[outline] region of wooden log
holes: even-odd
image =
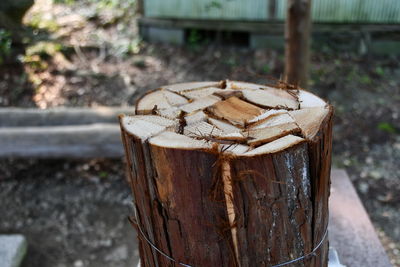
[[[311,24],[311,0],[287,0],[287,13],[285,25],[285,79],[287,83],[307,88],[308,82],[310,54]]]
[[[148,94],[138,102],[136,108],[139,113],[168,114],[166,118],[160,115],[121,115],[120,124],[136,211],[136,215],[131,219],[138,232],[142,266],[273,266],[295,261],[290,266],[327,267],[328,243],[327,234],[332,122],[332,107],[317,96],[303,90],[289,90],[231,81],[180,84],[163,87]],[[180,101],[165,101],[165,90],[176,95],[169,97]],[[261,91],[250,96],[243,92]],[[215,97],[215,92],[228,97]],[[181,101],[182,96],[190,102]],[[229,91],[242,92],[233,94]]]

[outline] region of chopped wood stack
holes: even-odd
[[[142,266],[273,266],[308,255],[305,259],[299,260],[289,266],[327,266],[328,241],[326,235],[328,219],[328,201],[330,182],[332,107],[316,96],[304,90],[283,89],[262,85],[224,80],[220,82],[199,82],[169,85],[148,93],[137,101],[135,116],[120,115],[120,123],[136,210],[136,216],[131,219],[138,232]]]

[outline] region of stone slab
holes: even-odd
[[[387,267],[392,266],[377,235],[365,209],[354,188],[346,172],[343,170],[334,169],[332,172],[332,182],[331,195],[329,205],[330,211],[329,234],[330,246],[336,249],[339,256],[340,262],[348,267]]]
[[[0,267],[19,267],[26,253],[27,249],[27,243],[25,237],[21,235],[16,234],[14,235],[0,235]]]

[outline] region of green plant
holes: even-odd
[[[0,64],[2,64],[7,56],[9,55],[11,51],[11,47],[12,43],[11,34],[7,31],[3,29],[0,29]]]
[[[198,30],[194,29],[189,30],[188,41],[189,46],[194,47],[198,46],[200,43],[200,42],[202,39],[201,35]]]
[[[379,76],[383,76],[385,72],[384,73],[384,69],[380,66],[379,66],[375,68],[375,73],[379,75]]]
[[[262,68],[263,73],[268,74],[271,70],[270,65],[269,64],[265,64]]]
[[[388,133],[394,134],[398,133],[398,130],[391,124],[387,122],[382,122],[378,124],[378,129]]]
[[[360,81],[362,84],[366,84],[367,85],[372,83],[372,79],[367,75],[361,75],[360,77]]]

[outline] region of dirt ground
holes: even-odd
[[[159,44],[148,44],[138,38],[134,14],[124,14],[124,7],[105,8],[93,2],[80,1],[73,4],[50,4],[46,0],[38,2],[25,20],[33,36],[19,60],[0,67],[0,106],[12,106],[44,108],[58,106],[131,105],[138,96],[161,85],[175,82],[229,79],[265,83],[270,76],[279,78],[283,71],[283,52],[273,50],[253,50],[242,47],[192,42],[183,47]],[[131,195],[124,178],[123,160],[96,160],[0,159],[0,233],[23,233],[28,237],[29,251],[24,266],[76,266],[131,266],[137,254],[134,239],[135,234],[125,217],[130,214]],[[336,51],[328,47],[312,53],[310,90],[330,101],[335,107],[334,148],[333,162],[335,167],[344,168],[348,171],[394,265],[400,266],[400,134],[400,57],[371,55]]]

